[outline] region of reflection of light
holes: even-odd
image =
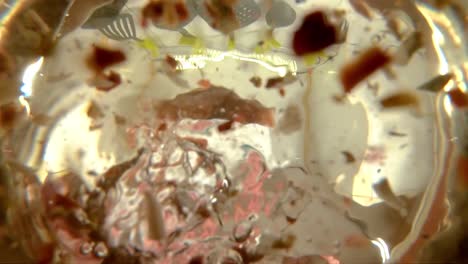
[[[201,55],[194,55],[187,58],[184,56],[175,56],[179,63],[179,69],[191,69],[196,68],[198,69],[203,68],[207,65],[205,61],[222,62],[226,57],[230,57],[234,59],[256,63],[261,65],[271,71],[276,72],[279,76],[284,77],[289,71],[294,73],[298,70],[295,61],[291,61],[272,56],[259,54],[243,54],[237,51],[221,52],[217,52],[209,50],[205,54]]]
[[[443,100],[443,105],[446,112],[449,117],[451,117],[453,113],[454,109],[451,101],[449,97],[450,96],[445,96]]]
[[[444,75],[442,74],[447,74],[449,71],[449,67],[446,59],[441,48],[444,44],[445,40],[443,35],[434,23],[431,17],[431,10],[421,4],[417,4],[417,7],[420,12],[425,18],[426,21],[428,25],[431,29],[433,33],[432,36],[433,45],[437,56],[439,61],[439,74]]]
[[[389,248],[384,240],[380,238],[375,239],[377,240],[371,240],[371,243],[378,247],[379,249],[382,260],[382,263],[386,263],[390,258]]]
[[[25,108],[28,115],[30,115],[31,111],[30,112],[30,107],[29,103],[25,98],[24,96],[20,96],[19,99],[18,98],[20,104]]]
[[[32,83],[35,76],[38,72],[43,62],[43,57],[40,57],[37,61],[29,65],[26,69],[24,73],[22,78],[23,84],[20,89],[21,89],[21,91],[25,97],[31,96],[32,92]]]

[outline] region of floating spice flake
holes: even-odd
[[[420,102],[418,97],[415,93],[408,91],[404,91],[391,95],[384,98],[380,101],[381,105],[385,108],[409,107],[414,107],[419,108],[419,106]]]
[[[94,70],[99,73],[103,72],[107,68],[121,63],[126,60],[126,56],[121,50],[98,46],[99,45],[93,45],[93,50],[87,59],[87,62],[90,68]]]
[[[249,79],[249,80],[255,87],[260,88],[262,85],[262,79],[258,76],[254,76]]]
[[[341,152],[345,158],[347,164],[348,163],[352,163],[356,161],[356,159],[352,153],[348,151],[343,151]]]
[[[104,117],[104,114],[100,106],[94,101],[90,101],[89,105],[86,112],[87,116],[92,119],[98,119]]]
[[[347,64],[341,69],[340,76],[345,92],[347,93],[351,92],[354,87],[359,83],[367,78],[373,73],[386,65],[391,61],[391,57],[379,47],[373,47],[365,51],[352,61]]]
[[[100,47],[96,45],[93,45],[93,51],[87,60],[88,65],[91,69],[95,71],[95,76],[87,83],[92,86],[95,86],[97,90],[102,91],[108,92],[116,87],[121,84],[122,80],[120,75],[114,71],[111,71],[107,74],[103,72],[110,67],[118,64],[126,60],[126,56],[122,51],[106,48]]]
[[[467,94],[462,91],[458,88],[450,90],[448,93],[447,93],[451,101],[456,107],[461,108],[468,106],[468,98]]]
[[[294,33],[293,42],[293,49],[296,55],[302,56],[320,51],[338,42],[338,38],[337,29],[335,25],[327,18],[327,14],[322,11],[314,11],[305,17],[301,25],[298,30]]]
[[[265,87],[268,89],[273,88],[280,88],[293,83],[297,80],[297,77],[292,74],[293,73],[289,73],[283,77],[277,77],[269,78],[266,83]]]
[[[171,70],[175,71],[177,68],[179,64],[179,62],[173,57],[169,55],[166,55],[165,60],[166,64],[171,68]]]
[[[418,87],[419,90],[421,90],[433,92],[438,92],[444,89],[445,87],[448,83],[453,77],[453,75],[449,73],[449,74],[440,75],[432,79]]]

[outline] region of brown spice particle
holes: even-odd
[[[414,107],[418,107],[419,105],[419,100],[417,96],[414,93],[410,92],[403,91],[403,92],[396,93],[387,97],[386,97],[380,101],[381,105],[385,108],[406,107],[410,106]]]
[[[373,73],[386,65],[391,61],[391,57],[384,51],[378,47],[372,47],[361,54],[355,59],[347,64],[341,69],[340,76],[341,81],[343,85],[344,91],[347,93],[351,92],[354,87],[359,83],[368,77]]]
[[[457,88],[458,89],[453,89],[451,90],[447,93],[451,101],[456,107],[461,108],[468,106],[468,97],[466,93]]]
[[[260,88],[262,84],[262,80],[261,78],[257,76],[254,76],[249,79],[249,80],[255,87]]]
[[[347,151],[342,151],[341,153],[343,154],[346,160],[346,163],[352,163],[356,161],[355,157],[354,156],[351,152]]]
[[[293,42],[293,49],[296,55],[300,56],[320,51],[336,43],[338,39],[337,36],[337,31],[334,25],[328,21],[327,16],[324,11],[314,11],[306,16],[298,30],[294,33]]]
[[[93,45],[93,50],[87,59],[89,67],[99,73],[103,71],[108,67],[113,66],[122,62],[126,60],[126,56],[121,50],[108,48],[106,47],[101,47],[97,45]]]
[[[175,58],[169,55],[166,55],[165,60],[165,62],[169,65],[172,70],[176,70],[177,67],[179,63],[178,62]]]

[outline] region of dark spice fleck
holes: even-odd
[[[284,88],[281,88],[278,90],[281,97],[284,97],[285,96],[285,92]]]
[[[277,77],[273,78],[270,78],[268,79],[265,87],[267,88],[271,88],[275,87],[283,82],[284,78],[282,77]]]
[[[234,122],[235,121],[232,120],[228,121],[219,125],[218,127],[218,131],[220,132],[224,132],[231,129]]]
[[[352,163],[356,161],[355,157],[354,156],[351,152],[347,151],[342,151],[341,153],[343,154],[346,160],[346,163]]]
[[[365,79],[380,68],[383,67],[391,61],[391,58],[388,54],[378,47],[374,47],[367,50],[361,54],[355,59],[344,66],[341,70],[340,74],[340,78],[344,88],[344,91],[347,93],[351,92],[354,87],[359,83]]]
[[[275,240],[272,245],[273,248],[276,249],[289,249],[293,246],[296,239],[296,238],[294,235],[290,234],[287,235],[286,235],[280,239]]]
[[[204,262],[204,257],[202,256],[196,256],[191,259],[190,260],[188,263],[189,264],[203,264]]]
[[[468,97],[464,92],[457,88],[458,89],[455,89],[451,90],[447,93],[451,101],[456,107],[460,108],[468,106]]]
[[[406,134],[394,131],[390,131],[389,134],[390,136],[399,137],[405,137],[408,135]]]
[[[114,65],[118,64],[126,60],[125,54],[120,50],[101,47],[97,45],[93,45],[93,50],[91,54],[88,58],[88,64],[91,68],[97,72],[102,72],[107,68]]]
[[[289,217],[291,216],[286,216],[286,221],[290,224],[294,224],[297,220],[297,218]]]
[[[14,124],[19,117],[20,111],[19,107],[13,103],[9,103],[0,106],[0,126],[5,129],[7,129],[12,128]]]
[[[176,70],[176,69],[178,65],[178,61],[173,57],[169,55],[166,55],[166,56],[165,60],[168,65],[169,65],[172,70]]]
[[[249,80],[254,86],[258,88],[261,87],[262,83],[262,79],[261,78],[257,76],[254,76],[249,79]]]
[[[334,25],[329,22],[327,18],[325,13],[321,11],[315,11],[305,17],[302,24],[299,29],[295,33],[293,39],[293,47],[295,54],[300,56],[319,51],[324,49],[336,43],[337,41],[337,31]]]
[[[407,92],[403,91],[386,97],[380,101],[382,106],[385,108],[404,107],[411,106],[416,107],[419,105],[419,101],[418,97],[414,94],[410,92]]]

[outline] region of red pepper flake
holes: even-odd
[[[166,55],[165,60],[168,65],[169,65],[172,70],[176,70],[179,63],[178,62],[175,58],[169,55]]]
[[[97,45],[93,45],[93,50],[87,60],[89,67],[99,73],[103,72],[107,67],[113,66],[122,62],[126,60],[126,55],[120,50],[101,47]]]
[[[218,131],[220,132],[224,132],[231,129],[234,122],[234,120],[229,120],[231,121],[228,121],[219,125],[218,127]]]
[[[207,89],[211,87],[212,86],[210,81],[206,79],[202,79],[198,81],[197,84],[202,88]]]
[[[451,101],[456,107],[461,108],[468,106],[468,98],[467,94],[462,91],[459,88],[451,90],[447,93]]]
[[[340,76],[345,92],[347,93],[351,92],[354,87],[359,83],[365,79],[374,72],[388,64],[391,60],[391,58],[388,54],[378,47],[372,47],[361,54],[355,59],[344,66],[341,70]]]
[[[389,96],[385,98],[380,101],[381,105],[385,108],[406,107],[408,106],[417,107],[419,106],[419,100],[417,96],[413,93],[412,92],[408,92],[402,91],[404,92],[397,93]]]
[[[352,163],[356,161],[355,157],[354,156],[351,152],[347,151],[342,151],[341,153],[343,154],[346,160],[346,163]]]
[[[260,88],[262,84],[262,80],[261,78],[257,76],[254,76],[249,79],[249,80],[255,87]]]
[[[302,24],[299,29],[295,33],[293,39],[293,47],[295,54],[300,56],[319,51],[324,49],[334,44],[338,41],[337,35],[337,31],[334,25],[327,19],[326,14],[322,11],[316,11],[311,13],[305,17]]]

